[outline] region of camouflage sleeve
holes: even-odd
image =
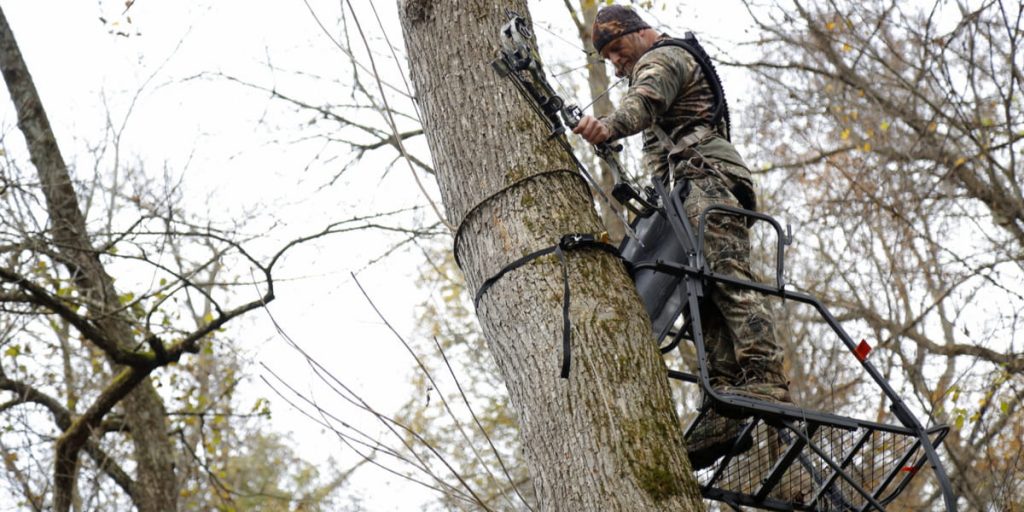
[[[694,71],[688,61],[680,55],[684,50],[672,47],[665,47],[652,50],[640,58],[633,71],[631,85],[623,97],[617,110],[602,119],[612,131],[612,138],[621,138],[635,134],[651,126],[658,115],[664,113],[675,99],[682,85]]]

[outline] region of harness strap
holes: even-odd
[[[659,124],[653,123],[652,128],[660,143],[667,153],[670,161],[676,157],[681,155],[694,146],[706,139],[714,133],[712,129],[705,125],[697,125],[692,132],[682,137],[679,141],[673,142],[671,138],[665,130]]]
[[[672,184],[675,180],[675,174],[674,167],[676,162],[686,161],[692,166],[696,165],[704,167],[714,174],[721,175],[713,165],[706,165],[703,155],[696,150],[695,146],[709,137],[714,136],[715,131],[705,125],[699,125],[690,133],[682,137],[678,141],[674,142],[665,130],[659,124],[653,123],[652,129],[662,147],[666,151],[667,171],[668,175],[664,178]]]
[[[477,291],[474,297],[474,306],[478,309],[480,300],[493,284],[506,274],[525,265],[535,259],[554,252],[561,263],[563,286],[562,316],[563,320],[562,337],[562,359],[560,377],[564,379],[568,379],[571,362],[571,320],[569,315],[570,309],[570,289],[568,275],[568,265],[565,251],[572,250],[585,247],[599,249],[619,257],[618,249],[606,242],[607,238],[606,232],[600,235],[578,234],[564,234],[557,244],[532,252],[511,262],[485,281]]]

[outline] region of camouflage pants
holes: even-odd
[[[744,370],[762,374],[764,370],[782,375],[783,352],[777,342],[771,314],[765,301],[766,297],[755,291],[721,283],[710,282],[701,317],[711,383],[715,387],[743,384]],[[704,255],[711,272],[744,280],[755,280],[750,265],[750,234],[746,224],[746,218],[721,212],[712,212],[707,216],[704,243]],[[677,177],[690,180],[690,191],[684,202],[685,213],[694,229],[698,229],[700,213],[712,203],[738,207],[739,203],[730,186],[742,181],[731,177],[729,172],[705,172]],[[728,170],[728,164],[715,162],[717,170]],[[752,186],[747,188],[753,198]]]

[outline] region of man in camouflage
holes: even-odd
[[[592,30],[595,49],[615,66],[617,76],[629,76],[630,86],[616,111],[601,119],[585,116],[574,131],[595,144],[643,132],[643,167],[655,176],[689,181],[690,187],[684,205],[689,221],[696,227],[701,210],[714,203],[753,209],[756,203],[751,174],[733,145],[727,139],[727,123],[722,119],[713,127],[715,100],[713,89],[692,54],[678,46],[654,44],[666,37],[650,28],[632,9],[620,6],[609,6],[599,11]],[[711,384],[716,391],[774,402],[791,402],[783,370],[783,353],[776,340],[771,316],[759,293],[733,286],[713,284],[701,312]],[[749,261],[751,241],[744,217],[718,213],[707,218],[704,249],[706,261],[713,272],[745,280],[754,280]],[[694,468],[707,467],[735,445],[749,446],[749,439],[736,444],[742,426],[739,420],[727,418],[715,410],[687,440],[687,448]]]

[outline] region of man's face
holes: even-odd
[[[606,45],[601,52],[602,57],[611,62],[614,66],[616,70],[616,76],[621,78],[631,74],[633,67],[646,48],[643,48],[642,39],[639,33],[634,32],[617,38]]]

